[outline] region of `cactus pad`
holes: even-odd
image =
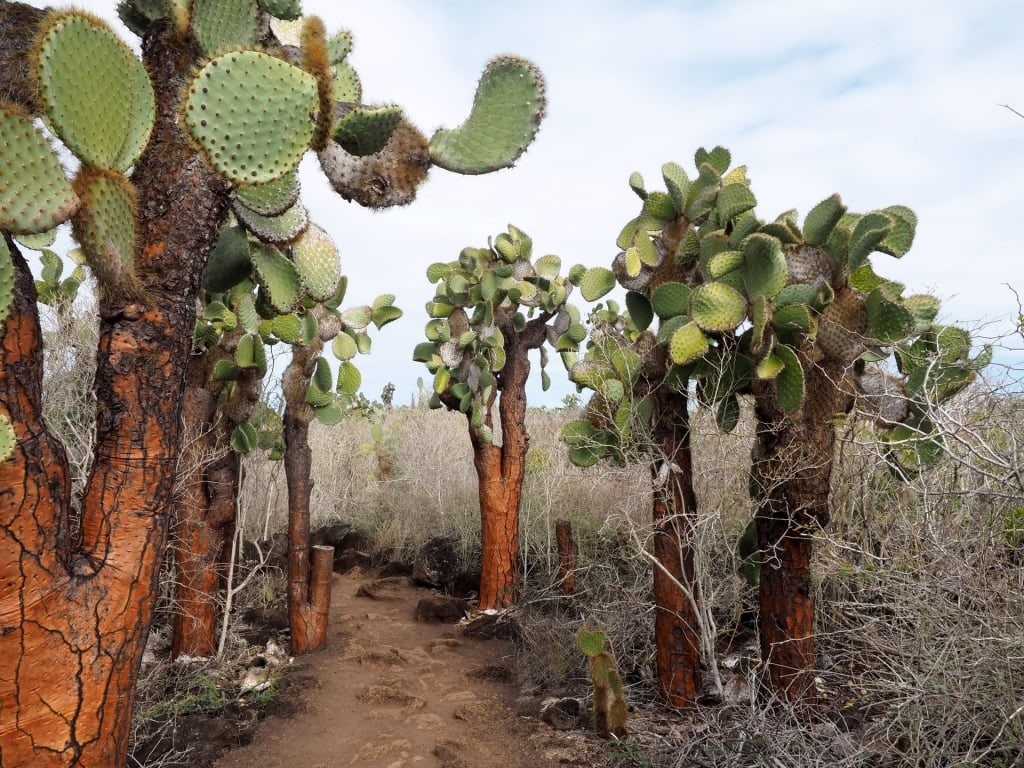
[[[7,415],[0,413],[0,462],[6,461],[13,454],[16,443],[16,435],[14,430]]]
[[[191,81],[184,103],[186,125],[212,167],[231,182],[256,184],[270,182],[293,170],[297,166],[313,135],[313,124],[309,117],[317,109],[317,86],[314,78],[300,69],[270,55],[254,51],[236,51],[221,55],[207,63]]]
[[[808,245],[821,246],[826,244],[833,230],[846,212],[846,207],[842,202],[839,195],[833,195],[816,205],[806,216],[803,228],[803,239]]]
[[[217,241],[208,260],[203,279],[203,286],[207,291],[222,292],[230,289],[242,280],[249,276],[251,269],[248,240],[242,227],[222,227]]]
[[[781,244],[775,238],[755,233],[748,239],[744,248],[744,262],[743,279],[749,297],[762,296],[771,298],[784,288],[789,278],[789,274],[786,259],[782,252]]]
[[[773,354],[778,357],[785,367],[774,378],[776,399],[779,406],[787,413],[792,413],[798,410],[803,404],[805,396],[805,378],[802,366],[796,353],[789,347],[785,345],[779,345],[775,349]]]
[[[252,249],[251,261],[255,268],[261,285],[265,290],[271,303],[276,310],[282,313],[290,312],[298,303],[301,296],[301,280],[295,265],[275,247],[268,245],[258,245]]]
[[[669,355],[673,363],[677,365],[685,365],[703,356],[710,349],[708,339],[695,321],[689,321],[674,331],[669,342]]]
[[[437,130],[430,142],[430,155],[436,165],[450,171],[466,174],[481,174],[511,166],[533,140],[538,130],[545,108],[544,83],[541,74],[532,63],[514,56],[503,56],[494,59],[488,64],[479,82],[469,118],[458,128]]]
[[[677,282],[664,282],[651,293],[651,306],[656,314],[661,318],[666,319],[688,313],[691,294],[690,286]]]
[[[0,110],[0,143],[4,148],[6,162],[0,164],[0,229],[20,234],[29,234],[46,232],[67,219],[78,207],[79,199],[65,176],[59,160],[43,136],[35,129],[30,118],[12,105],[4,105]]]
[[[705,331],[726,331],[733,330],[742,323],[746,315],[746,301],[743,295],[733,288],[723,283],[712,282],[701,285],[690,296],[690,314],[694,321]]]
[[[360,157],[379,153],[387,144],[402,118],[402,108],[392,105],[378,107],[355,107],[344,115],[336,125],[333,138],[349,154]]]
[[[270,15],[283,20],[293,20],[298,18],[302,14],[301,5],[301,0],[259,0],[259,6]]]
[[[583,298],[589,302],[596,301],[614,288],[616,281],[615,273],[603,267],[594,267],[587,270],[581,279],[579,285]]]
[[[0,324],[6,321],[13,301],[15,277],[12,256],[5,238],[0,234]]]
[[[277,180],[259,185],[239,185],[235,190],[235,195],[239,202],[251,211],[264,216],[276,216],[282,214],[297,201],[300,193],[300,184],[297,169],[283,175]]]
[[[47,120],[61,139],[83,163],[97,167],[123,171],[133,165],[148,141],[155,117],[155,101],[151,83],[143,65],[128,47],[104,24],[96,18],[77,12],[49,16],[35,51],[36,74]]]
[[[302,204],[298,202],[281,214],[276,216],[264,216],[249,209],[236,200],[232,207],[241,224],[262,241],[272,243],[288,243],[297,238],[308,227],[308,213]]]
[[[291,247],[291,256],[306,290],[309,296],[316,301],[323,301],[332,296],[341,277],[341,269],[340,256],[337,248],[330,236],[319,226],[311,223]]]
[[[211,55],[228,48],[251,47],[256,43],[258,31],[258,6],[256,0],[192,0],[190,22],[193,34],[206,54]]]
[[[862,295],[857,291],[847,288],[836,293],[835,299],[825,309],[820,316],[816,340],[819,346],[830,357],[850,363],[857,359],[867,349],[863,338],[867,330],[867,313]]]
[[[138,295],[139,287],[134,269],[136,226],[137,193],[130,181],[120,173],[82,166],[74,182],[75,190],[83,203],[72,219],[73,234],[83,251],[85,258],[101,285],[107,290],[123,295]]]

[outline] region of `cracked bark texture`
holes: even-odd
[[[227,191],[191,148],[176,125],[176,104],[192,59],[169,34],[157,29],[143,44],[143,58],[151,74],[157,98],[157,122],[150,142],[132,177],[139,193],[137,268],[147,292],[147,301],[127,303],[100,296],[101,319],[94,387],[98,404],[95,459],[82,501],[80,535],[72,538],[69,475],[65,453],[41,422],[42,347],[34,284],[23,257],[15,251],[17,286],[12,312],[0,330],[0,405],[10,416],[19,440],[13,457],[0,465],[0,766],[112,768],[125,764],[136,679],[152,615],[158,575],[164,553],[179,445],[182,386],[189,356],[201,271],[227,208]],[[14,3],[0,2],[0,63],[23,52],[41,13]],[[0,93],[15,100],[25,93],[24,65],[0,69]]]

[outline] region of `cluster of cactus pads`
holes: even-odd
[[[492,60],[481,77],[471,115],[459,128],[437,131],[429,141],[393,106],[364,105],[358,76],[347,60],[352,36],[345,30],[329,38],[319,18],[301,18],[300,0],[122,0],[117,11],[129,29],[142,37],[157,21],[193,42],[202,55],[180,98],[179,122],[208,164],[232,186],[233,211],[206,278],[212,306],[196,335],[202,344],[234,322],[247,329],[235,363],[240,368],[264,364],[251,339],[297,342],[326,331],[312,328],[312,305],[336,315],[343,287],[337,250],[322,231],[311,226],[299,197],[298,164],[307,150],[316,151],[329,181],[342,197],[373,208],[410,203],[432,164],[461,173],[482,173],[511,166],[536,135],[544,110],[544,84],[539,72],[527,61],[508,55]],[[5,155],[0,167],[0,230],[32,249],[36,239],[68,220],[104,301],[146,301],[146,287],[135,271],[137,194],[129,173],[149,142],[156,117],[155,93],[143,64],[101,19],[75,9],[48,12],[31,52],[30,71],[36,86],[38,115],[0,98],[0,141]],[[327,321],[335,351],[346,363],[352,351],[369,346],[364,331],[371,321],[380,326],[399,315],[387,296],[371,307],[356,309]],[[7,315],[13,298],[13,260],[5,243],[0,252],[0,320]],[[70,180],[48,138],[35,126],[39,117],[81,164]],[[359,386],[351,370],[343,367],[344,387]],[[286,42],[298,23],[297,45]],[[6,440],[0,440],[0,458],[8,455]],[[11,425],[0,413],[4,436]]]
[[[562,355],[566,365],[575,360],[575,350],[587,334],[576,308],[566,302],[574,287],[570,277],[560,275],[561,261],[557,255],[545,255],[534,259],[531,237],[513,225],[490,241],[487,248],[466,247],[456,261],[432,263],[427,270],[427,280],[438,285],[435,296],[425,307],[430,318],[425,329],[427,340],[414,348],[414,361],[423,362],[434,376],[431,408],[446,404],[468,415],[472,426],[488,443],[493,435],[484,420],[497,389],[495,376],[505,367],[507,336],[524,333],[531,322],[537,331],[535,340],[527,343],[540,351],[542,388],[550,387],[546,342]]]
[[[989,360],[988,350],[972,359],[970,336],[960,329],[935,323],[940,302],[930,295],[904,295],[904,286],[876,275],[869,257],[878,252],[901,258],[912,245],[917,217],[906,207],[894,206],[864,214],[851,213],[835,194],[812,208],[801,223],[793,210],[765,223],[755,215],[756,200],[743,166],[730,169],[731,153],[720,147],[695,153],[697,172],[693,178],[677,163],[666,163],[661,170],[666,191],[648,191],[638,173],[628,183],[642,201],[640,214],[625,225],[616,241],[620,251],[610,267],[588,268],[579,280],[583,297],[594,302],[618,284],[627,290],[625,315],[613,301],[598,308],[594,336],[586,354],[570,371],[574,382],[595,392],[583,418],[567,425],[563,435],[577,464],[588,465],[608,456],[621,459],[634,440],[630,428],[652,414],[651,391],[664,383],[685,396],[695,383],[698,398],[714,408],[720,428],[730,432],[740,419],[739,394],[769,392],[781,414],[793,414],[805,406],[805,362],[835,361],[848,373],[843,385],[858,396],[859,407],[877,422],[901,467],[915,467],[937,451],[928,409],[960,391]],[[895,371],[882,364],[895,356]]]
[[[628,706],[625,698],[623,681],[611,652],[606,649],[606,638],[604,633],[599,630],[580,629],[576,640],[580,649],[589,659],[589,672],[594,690],[593,697],[593,718],[595,730],[603,737],[626,738],[627,731]]]

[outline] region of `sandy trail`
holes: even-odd
[[[297,673],[310,682],[303,711],[286,718],[272,716],[259,725],[253,743],[221,757],[216,768],[339,768],[344,765],[371,768],[532,768],[595,764],[583,734],[557,732],[533,719],[520,717],[511,708],[518,693],[509,679],[511,645],[507,641],[466,638],[457,625],[415,622],[415,605],[430,591],[414,587],[404,577],[379,580],[357,571],[334,577],[329,647],[299,662]],[[370,586],[377,598],[356,595],[362,585]]]

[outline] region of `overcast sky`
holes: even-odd
[[[932,291],[943,299],[945,320],[992,321],[991,332],[1008,329],[1017,306],[1006,282],[1024,292],[1024,251],[1018,231],[1024,175],[1024,121],[1000,104],[1024,110],[1024,10],[1012,0],[811,2],[794,0],[719,2],[624,0],[540,0],[495,2],[386,0],[355,3],[305,0],[304,10],[321,15],[331,33],[346,27],[355,37],[352,60],[362,79],[366,101],[398,103],[425,133],[459,124],[469,111],[477,77],[491,55],[513,51],[535,61],[547,79],[548,110],[537,141],[514,169],[480,177],[462,177],[435,169],[412,207],[373,214],[331,194],[313,157],[304,162],[303,197],[314,219],[335,237],[350,281],[349,304],[369,302],[379,293],[394,293],[407,315],[375,335],[372,356],[359,358],[366,396],[375,399],[389,380],[397,387],[396,403],[406,403],[426,368],[410,360],[427,319],[423,305],[434,294],[423,273],[430,262],[454,260],[464,245],[482,246],[511,222],[532,235],[536,254],[557,253],[564,264],[610,265],[619,228],[638,211],[639,201],[626,185],[630,172],[641,171],[651,188],[660,186],[660,165],[671,159],[690,169],[695,148],[723,144],[748,169],[761,218],[770,219],[792,207],[804,212],[835,191],[855,212],[904,203],[920,216],[915,247],[899,262],[879,253],[875,270],[907,284],[908,292]],[[542,397],[538,383],[529,395],[531,405],[555,405],[573,389],[552,357],[552,391]],[[83,4],[112,19],[113,0]]]

